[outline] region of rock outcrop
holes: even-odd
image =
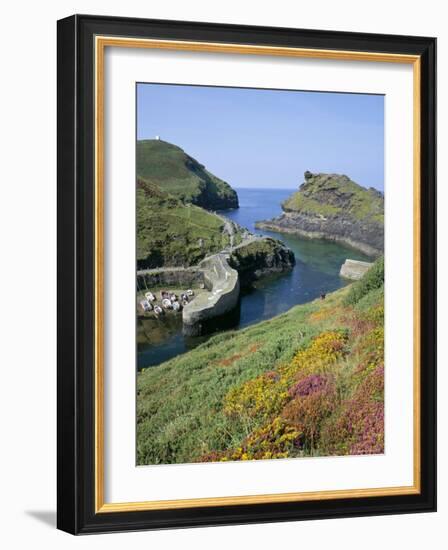
[[[331,174],[313,174],[307,171],[304,176],[306,181],[300,186],[298,191],[291,196],[282,204],[283,214],[271,220],[257,222],[257,227],[279,232],[297,234],[305,237],[332,240],[346,244],[372,257],[379,257],[384,251],[384,198],[382,193],[373,188],[366,189],[354,182],[345,175]]]
[[[295,263],[294,253],[281,242],[281,241],[267,237],[255,238],[248,243],[234,248],[230,255],[229,264],[239,273],[242,286],[248,287],[255,281],[263,277],[273,274],[285,272],[291,270]]]
[[[159,186],[161,190],[184,202],[194,204],[208,210],[230,209],[238,208],[238,197],[236,191],[226,182],[209,172],[205,167],[179,147],[165,141],[157,139],[153,140],[138,140],[136,153],[137,161],[137,175],[141,180],[150,182]]]
[[[177,267],[172,267],[142,270],[137,271],[137,291],[140,292],[162,286],[187,286],[202,285],[207,291],[199,295],[182,310],[183,332],[189,336],[202,334],[206,322],[229,313],[237,306],[240,294],[240,288],[249,286],[254,281],[266,275],[287,271],[293,267],[295,260],[293,252],[280,242],[271,238],[250,236],[247,241],[237,246],[231,251],[224,251],[207,257],[197,265],[185,268]]]

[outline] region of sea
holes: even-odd
[[[340,244],[324,240],[308,239],[297,236],[256,229],[255,222],[263,220],[267,220],[282,214],[281,203],[295,190],[289,189],[271,189],[241,188],[237,190],[240,208],[233,210],[219,212],[254,233],[279,239],[294,252],[296,261],[295,267],[288,273],[269,277],[258,282],[250,291],[242,293],[239,306],[226,320],[225,328],[221,322],[207,336],[189,337],[182,334],[181,316],[166,316],[165,320],[146,319],[137,321],[137,369],[141,369],[155,366],[193,348],[207,340],[211,334],[228,329],[239,329],[269,319],[288,310],[295,305],[308,302],[323,294],[334,291],[349,283],[339,276],[340,268],[346,258],[369,261],[367,256],[353,249]]]

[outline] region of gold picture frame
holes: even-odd
[[[269,505],[331,501],[340,502],[346,499],[371,499],[382,497],[420,497],[428,491],[422,489],[422,363],[422,238],[428,239],[422,232],[422,207],[422,117],[428,117],[428,113],[422,113],[422,90],[427,84],[422,78],[422,62],[424,55],[417,48],[406,53],[395,47],[397,42],[392,39],[387,51],[375,51],[375,44],[365,50],[355,50],[347,36],[334,36],[329,47],[305,47],[298,45],[267,45],[251,43],[259,29],[241,30],[241,39],[236,43],[224,42],[226,29],[217,41],[206,40],[199,32],[197,41],[180,37],[171,39],[147,36],[132,36],[130,30],[123,27],[121,33],[104,32],[110,20],[92,20],[86,15],[84,20],[75,15],[75,20],[61,24],[60,34],[79,33],[84,31],[84,47],[92,50],[92,60],[90,68],[93,87],[93,112],[94,175],[93,227],[94,233],[93,260],[94,267],[93,284],[94,314],[93,393],[93,482],[93,504],[89,521],[91,526],[102,517],[116,517],[125,513],[167,511],[230,507],[246,507],[252,505]],[[414,287],[413,418],[413,484],[408,486],[257,495],[233,496],[174,500],[115,503],[105,502],[104,431],[104,250],[105,243],[104,224],[104,131],[105,51],[111,47],[168,50],[243,55],[308,58],[315,59],[411,64],[413,72],[413,153]],[[109,26],[114,29],[120,22],[114,19]],[[148,22],[148,35],[156,23]],[[328,33],[318,36],[321,44]],[[434,46],[430,39],[425,49]],[[300,31],[296,31],[298,43],[301,37]],[[339,39],[339,48],[335,47],[335,39]],[[165,28],[169,28],[169,22],[165,22]],[[345,42],[351,47],[343,48]],[[145,29],[145,21],[140,26]],[[272,29],[272,37],[277,32]],[[106,526],[98,530],[108,530]],[[150,517],[147,522],[151,528]]]

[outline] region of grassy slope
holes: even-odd
[[[366,221],[370,220],[382,223],[384,222],[384,198],[374,190],[362,187],[345,176],[322,174],[316,174],[304,183],[299,190],[286,200],[283,204],[284,209],[290,211],[298,211],[330,217],[342,214],[350,216],[357,220]]]
[[[137,183],[137,259],[139,268],[149,268],[167,265],[171,266],[194,265],[206,255],[212,253],[217,252],[229,244],[229,236],[223,232],[224,223],[221,218],[199,207],[189,204],[185,205],[179,200],[161,190],[157,184],[139,179]]]
[[[206,170],[204,166],[200,164],[194,159],[186,154],[181,148],[161,140],[142,140],[137,142],[137,175],[141,178],[160,185],[163,190],[184,201],[193,203],[208,209],[233,208],[238,206],[238,201],[236,193],[229,185]]]
[[[138,375],[137,392],[137,440],[138,460],[140,464],[189,462],[201,460],[233,460],[290,456],[382,452],[383,438],[382,425],[383,299],[382,284],[375,272],[375,283],[360,282],[329,295],[325,301],[319,300],[292,308],[289,312],[241,331],[221,333],[194,350]]]

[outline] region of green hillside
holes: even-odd
[[[238,196],[231,186],[206,170],[204,166],[183,151],[180,147],[161,140],[139,140],[137,144],[137,176],[143,180],[148,180],[159,185],[162,189],[180,200],[200,206],[209,210],[216,210],[238,207]]]
[[[256,227],[273,231],[296,234],[306,238],[325,239],[332,241],[341,242],[360,251],[375,259],[384,253],[384,198],[382,193],[373,188],[365,188],[355,182],[345,175],[320,173],[314,174],[308,171],[304,175],[305,180],[300,186],[298,190],[282,203],[283,213],[279,216],[270,220],[261,221],[256,223]]]
[[[300,212],[310,214],[315,214],[335,218],[341,215],[368,223],[370,221],[384,224],[384,198],[382,194],[373,188],[364,188],[344,175],[332,174],[312,174],[308,172],[305,175],[305,182],[300,186],[299,190],[288,198],[282,205],[283,209],[288,212]]]
[[[137,464],[174,463],[356,454],[384,453],[384,369],[383,288],[384,268],[381,260],[371,268],[362,280],[319,300],[295,307],[286,313],[242,330],[220,333],[195,349],[158,366],[147,369],[137,376]]]
[[[136,218],[137,250],[137,265],[139,269],[152,268],[167,266],[184,266],[195,265],[207,255],[218,252],[230,244],[230,236],[225,230],[225,224],[222,218],[193,204],[186,204],[163,190],[154,182],[138,178],[137,183],[137,207]],[[237,231],[233,238],[236,245],[240,242],[240,236]]]

